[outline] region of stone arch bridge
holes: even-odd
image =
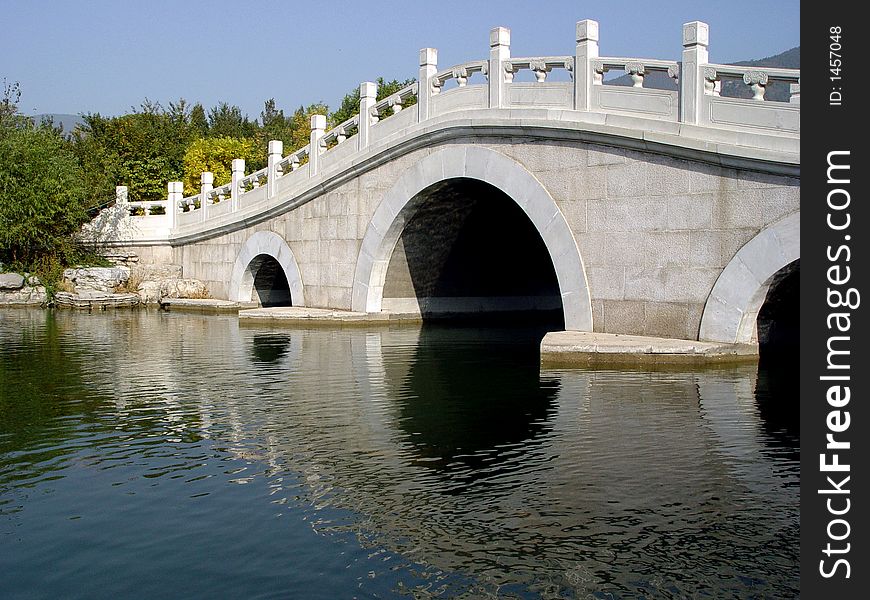
[[[280,142],[270,142],[267,169],[245,174],[244,160],[233,161],[232,182],[214,188],[211,173],[203,173],[200,194],[183,199],[180,182],[169,182],[167,199],[161,203],[122,202],[110,243],[132,249],[143,261],[181,263],[185,276],[204,280],[215,298],[373,313],[387,311],[428,315],[507,310],[552,310],[562,315],[565,329],[743,343],[757,340],[757,318],[772,288],[799,271],[800,113],[799,70],[751,68],[710,63],[708,25],[696,21],[683,25],[681,61],[602,56],[596,21],[578,21],[574,53],[562,56],[511,57],[509,29],[492,29],[489,57],[442,69],[435,48],[421,49],[417,83],[377,102],[374,83],[362,83],[359,115],[326,131],[325,116],[313,116],[309,146],[285,154]],[[768,87],[789,85],[783,102],[765,98]],[[606,73],[624,70],[632,85],[613,85]],[[722,81],[736,82],[744,97],[725,97]]]

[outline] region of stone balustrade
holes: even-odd
[[[226,215],[241,212],[247,217],[259,208],[267,209],[277,196],[288,197],[313,185],[309,181],[353,164],[357,156],[373,146],[384,147],[415,131],[417,124],[442,121],[457,113],[480,115],[485,111],[499,119],[524,119],[521,109],[527,109],[540,119],[542,108],[553,126],[590,122],[590,114],[637,120],[639,129],[661,121],[704,128],[707,133],[694,133],[699,142],[722,139],[723,132],[758,134],[774,140],[764,148],[778,150],[786,139],[797,149],[800,131],[800,70],[724,65],[708,62],[709,26],[697,20],[683,25],[681,61],[599,55],[599,26],[595,20],[577,22],[574,54],[561,56],[510,57],[510,29],[499,27],[490,32],[490,57],[438,70],[436,48],[421,49],[418,81],[381,100],[376,100],[376,84],[366,81],[360,85],[359,113],[328,130],[325,115],[312,116],[310,143],[285,155],[280,141],[269,142],[268,167],[246,175],[243,159],[233,161],[232,182],[214,188],[211,173],[202,173],[200,194],[182,198],[178,181],[169,183],[167,201],[126,204],[144,214],[130,219],[162,219],[161,226],[173,233],[203,227],[203,223],[227,220]],[[791,102],[772,102],[765,98],[766,87],[774,80],[791,84]],[[752,92],[752,99],[721,96],[722,79],[741,80]],[[657,89],[646,85],[646,78],[653,72],[663,73],[673,81],[673,89]],[[632,86],[608,85],[605,73],[618,70],[630,75]],[[524,70],[532,73],[535,81],[519,81],[514,77]],[[550,78],[552,71],[567,71],[568,77]],[[157,205],[163,207],[163,215],[150,214]],[[406,106],[411,98],[417,98],[416,106]]]

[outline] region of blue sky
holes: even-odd
[[[573,54],[575,21],[586,18],[599,20],[602,55],[679,59],[682,22],[701,19],[711,25],[711,61],[723,63],[769,56],[799,45],[799,0],[659,1],[493,1],[471,0],[347,2],[284,2],[124,0],[96,1],[0,0],[0,79],[21,84],[20,110],[26,114],[99,112],[105,115],[123,114],[147,98],[165,103],[182,97],[209,107],[223,101],[238,105],[253,118],[258,116],[266,99],[273,97],[284,110],[322,100],[335,109],[343,96],[364,80],[416,77],[419,48],[429,46],[439,49],[439,66],[443,67],[488,56],[488,32],[495,25],[512,29],[512,56]]]

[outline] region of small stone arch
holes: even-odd
[[[304,289],[298,264],[292,251],[283,238],[273,232],[267,231],[261,231],[253,234],[243,245],[240,250],[233,267],[228,294],[230,301],[250,302],[252,296],[255,274],[250,266],[255,258],[262,255],[270,256],[277,261],[283,271],[288,283],[293,306],[305,306]]]
[[[699,340],[749,344],[755,341],[756,320],[775,275],[782,269],[800,258],[800,212],[785,217],[763,229],[737,252],[719,276],[706,302],[701,321]]]
[[[377,312],[381,310],[384,284],[391,254],[410,216],[404,209],[417,194],[436,183],[455,178],[477,179],[498,188],[518,204],[540,235],[552,261],[559,286],[566,330],[592,331],[592,308],[584,265],[573,234],[564,216],[546,189],[524,166],[510,158],[493,150],[477,146],[452,146],[432,153],[404,172],[384,196],[374,213],[362,241],[355,270],[352,294],[352,309],[361,312]]]

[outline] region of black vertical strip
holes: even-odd
[[[867,529],[868,495],[868,475],[865,458],[870,452],[867,403],[870,368],[866,347],[870,340],[866,316],[870,306],[867,272],[870,266],[865,238],[870,232],[867,189],[869,165],[866,147],[868,101],[862,82],[870,38],[857,8],[861,3],[829,2],[805,3],[802,8],[801,110],[802,114],[801,172],[802,186],[801,215],[801,586],[803,598],[866,598],[868,583],[870,533]]]

